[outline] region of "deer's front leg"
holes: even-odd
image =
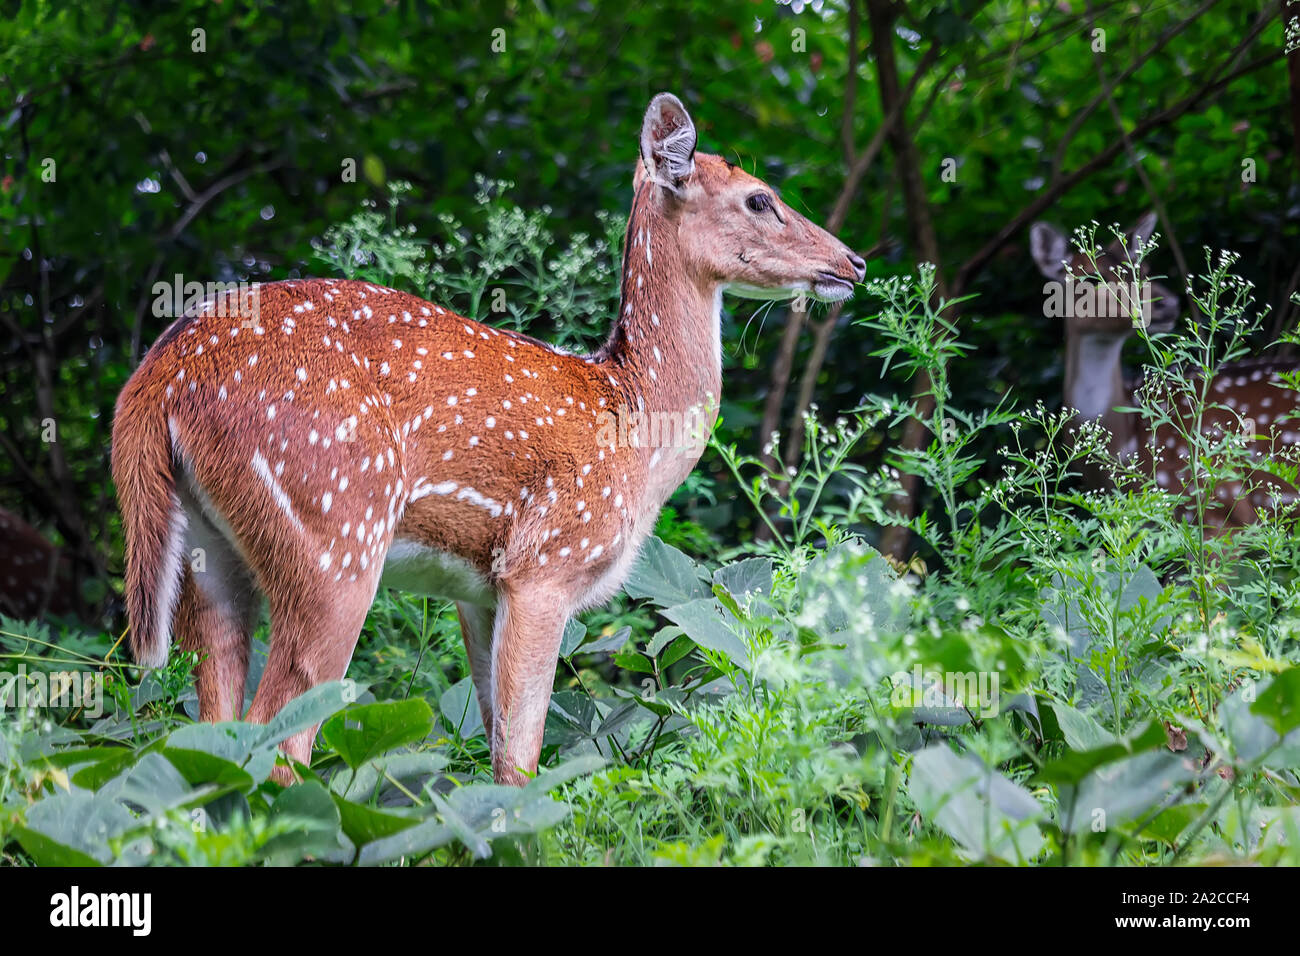
[[[556,587],[517,585],[502,590],[493,650],[492,680],[493,684],[492,753],[494,777],[498,784],[524,785],[536,770],[563,631],[569,614],[570,604]]]

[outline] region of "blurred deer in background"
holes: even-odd
[[[1186,491],[1188,449],[1178,430],[1164,423],[1153,432],[1139,413],[1118,410],[1137,405],[1135,385],[1125,383],[1121,359],[1124,344],[1135,331],[1134,314],[1153,327],[1169,327],[1179,318],[1179,299],[1168,287],[1148,279],[1148,267],[1141,253],[1155,229],[1156,215],[1148,212],[1133,228],[1100,251],[1095,266],[1069,242],[1065,233],[1042,221],[1032,225],[1031,254],[1044,277],[1066,287],[1064,405],[1076,410],[1080,419],[1098,421],[1110,433],[1109,450],[1118,458],[1137,457],[1144,472],[1153,468],[1158,487],[1179,495]],[[1256,359],[1224,364],[1211,381],[1201,429],[1214,436],[1245,429],[1256,436],[1250,444],[1255,457],[1267,456],[1277,447],[1294,445],[1300,438],[1300,423],[1287,419],[1300,411],[1300,394],[1281,386],[1280,372],[1295,370],[1297,364]],[[1218,524],[1239,526],[1256,521],[1256,508],[1270,506],[1268,493],[1260,486],[1266,476],[1252,475],[1244,483],[1251,493],[1239,498],[1243,482],[1220,484],[1207,510]],[[1110,482],[1099,467],[1083,465],[1083,479],[1092,488],[1103,488]],[[1286,486],[1277,496],[1282,504],[1294,501],[1294,490]],[[1073,308],[1076,293],[1087,308]]]
[[[717,156],[696,153],[696,128],[678,99],[660,93],[645,113],[623,252],[620,308],[607,344],[590,356],[571,355],[527,336],[481,324],[411,295],[359,281],[303,280],[261,285],[255,315],[231,318],[221,297],[179,318],[159,339],[120,395],[114,424],[112,466],[124,520],[131,649],[147,667],[165,663],[173,630],[185,647],[206,653],[196,676],[203,720],[239,718],[257,595],[267,596],[271,619],[270,657],[247,718],[266,723],[291,699],[315,685],[344,676],[364,619],[380,583],[455,599],[497,782],[523,784],[536,769],[563,628],[571,614],[605,601],[620,588],[662,505],[696,465],[716,416],[721,384],[720,314],[723,291],[767,299],[803,294],[828,302],[847,298],[866,271],[859,256],[781,201],[766,184]],[[657,444],[609,425],[615,417],[694,414],[703,422],[686,440]],[[309,761],[313,730],[283,743],[292,759]],[[185,559],[197,548],[206,558],[202,572]]]
[[[66,554],[20,517],[0,507],[0,614],[24,620],[36,619],[48,614],[61,616],[80,614],[73,563]]]

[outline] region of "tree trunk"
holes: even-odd
[[[910,240],[918,260],[935,264],[937,291],[941,297],[949,298],[937,240],[921,172],[921,163],[906,117],[900,115],[889,131],[888,136],[902,190]],[[865,0],[871,32],[871,45],[876,64],[882,111],[888,115],[900,101],[901,94],[897,65],[893,45],[893,28],[898,15],[897,9],[890,0]],[[910,545],[910,531],[901,527],[888,527],[882,537],[881,550],[899,559],[905,559]],[[894,510],[910,517],[915,512],[918,481],[915,475],[902,475],[902,490],[890,503]],[[925,447],[928,430],[918,418],[909,418],[904,427],[902,449],[913,450]],[[930,385],[929,375],[921,371],[912,382],[912,397],[921,418],[929,414],[932,404],[927,395]]]

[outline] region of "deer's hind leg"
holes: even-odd
[[[492,650],[495,614],[495,609],[458,601],[456,605],[472,679],[486,737],[490,744],[492,740],[493,701],[492,676]]]
[[[251,639],[260,605],[254,578],[235,548],[197,508],[188,508],[187,545],[182,583],[174,621],[175,634],[182,648],[201,655],[195,671],[201,721],[237,720],[242,716]]]
[[[270,597],[271,640],[266,667],[248,714],[248,720],[268,724],[287,703],[319,684],[344,678],[377,587],[378,573],[367,572],[353,580],[350,575],[324,585],[304,574],[303,579],[278,582]],[[308,765],[318,726],[293,734],[280,747],[292,759]],[[292,773],[278,766],[273,776],[282,783],[292,782]]]

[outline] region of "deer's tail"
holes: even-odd
[[[111,466],[122,515],[126,552],[125,592],[132,655],[139,665],[152,668],[162,666],[168,658],[173,618],[181,586],[186,515],[176,490],[176,453],[170,426],[159,393],[152,387],[143,365],[126,385],[118,400],[113,424]]]

